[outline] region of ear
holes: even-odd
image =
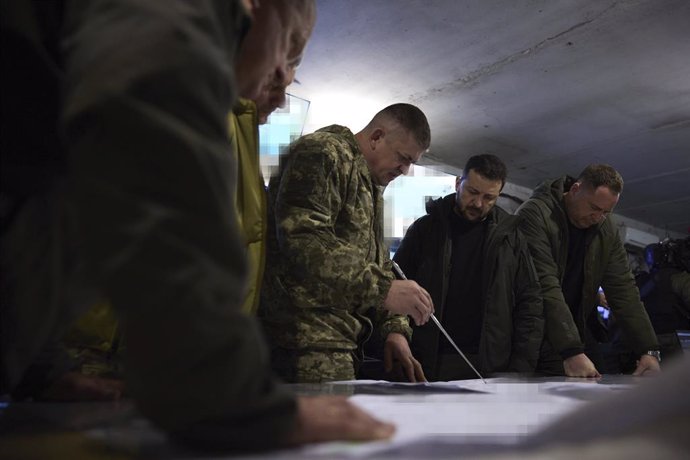
[[[371,133],[369,137],[371,148],[373,150],[375,150],[376,146],[377,143],[381,141],[385,137],[385,133],[383,129],[379,128],[375,128]]]
[[[577,181],[571,185],[569,192],[569,193],[574,194],[576,194],[580,189],[582,185],[581,182]]]
[[[461,176],[456,176],[455,183],[455,190],[458,191],[462,178]]]

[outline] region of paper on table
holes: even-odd
[[[451,393],[474,392],[491,392],[489,388],[484,388],[469,384],[465,384],[465,381],[449,382],[393,382],[382,380],[353,380],[347,381],[330,382],[332,384],[343,384],[355,387],[355,394],[359,394],[368,393],[373,394],[418,393]],[[479,383],[484,381],[477,380]]]
[[[305,452],[318,457],[344,456],[356,458],[363,458],[374,454],[406,448],[417,443],[423,443],[427,449],[434,444],[433,439],[443,443],[486,445],[514,445],[525,437],[584,404],[581,400],[551,392],[554,387],[542,388],[540,383],[508,383],[492,379],[487,379],[488,385],[477,379],[449,382],[434,382],[428,385],[443,387],[454,386],[482,390],[481,392],[439,393],[435,394],[379,395],[357,394],[349,398],[353,403],[380,419],[394,423],[398,427],[392,441],[359,444],[345,443],[331,443],[308,448]],[[610,391],[596,388],[588,383],[558,383],[558,388],[567,388],[596,391]],[[355,381],[350,384],[380,384],[388,382],[372,381]]]

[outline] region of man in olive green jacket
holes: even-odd
[[[400,361],[412,381],[424,378],[418,362],[411,355],[408,342],[411,332],[407,318],[389,312],[411,314],[418,323],[427,322],[432,310],[430,295],[413,281],[394,281],[387,249],[383,243],[382,220],[382,188],[401,174],[405,174],[412,163],[417,161],[428,147],[430,135],[426,117],[419,109],[408,104],[395,104],[379,112],[365,129],[355,135],[346,127],[333,125],[301,138],[293,144],[278,176],[272,179],[269,188],[269,219],[268,254],[260,313],[273,349],[272,358],[274,369],[288,381],[348,380],[355,378],[356,351],[372,332],[372,322],[367,314],[372,309],[389,353],[386,360],[390,366],[392,356]]]
[[[617,227],[609,216],[618,201],[623,185],[621,175],[608,165],[590,165],[575,179],[567,176],[543,183],[516,212],[522,217],[521,228],[527,239],[540,280],[544,304],[545,326],[545,340],[538,370],[576,377],[599,377],[599,372],[587,352],[586,345],[594,344],[587,324],[589,316],[596,314],[598,287],[603,287],[612,311],[633,349],[640,357],[634,374],[639,375],[659,371],[659,345],[640,298]]]

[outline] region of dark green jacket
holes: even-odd
[[[315,348],[324,349],[355,350],[368,336],[373,326],[365,314],[372,307],[377,311],[382,337],[391,332],[400,332],[409,337],[411,333],[406,317],[388,314],[382,306],[393,279],[388,251],[383,242],[382,215],[383,205],[382,190],[373,184],[367,163],[351,131],[345,127],[332,125],[300,138],[291,146],[289,154],[283,161],[280,174],[272,179],[269,186],[269,217],[268,252],[260,312],[270,340],[278,346],[289,349]]]
[[[22,190],[3,180],[3,198],[10,195],[19,208],[11,221],[3,221],[3,247],[14,247],[13,253],[3,251],[2,356],[2,383],[13,387],[49,339],[59,336],[77,307],[70,264],[83,261],[89,276],[78,280],[110,301],[121,319],[127,342],[127,385],[143,414],[175,437],[211,448],[241,449],[274,447],[293,426],[296,410],[295,398],[279,390],[272,378],[267,351],[256,320],[241,312],[246,276],[244,245],[237,222],[234,199],[237,169],[228,138],[227,116],[235,100],[234,59],[246,16],[239,1],[84,0],[67,2],[63,11],[59,2],[3,2],[2,22],[3,72],[3,90],[3,174],[47,179],[30,190]],[[52,213],[30,206],[34,202],[63,203],[73,214]],[[28,251],[34,253],[51,247],[30,271]],[[27,141],[50,140],[39,153],[25,147]],[[79,242],[78,249],[64,253],[65,242]],[[71,216],[77,230],[62,225],[62,218]],[[22,233],[21,229],[35,229],[36,234]]]
[[[479,348],[479,368],[486,373],[497,372],[531,372],[535,369],[543,336],[542,305],[537,277],[524,237],[517,228],[518,219],[495,206],[487,217],[488,221],[485,249],[483,255],[482,286],[486,286],[482,293],[483,324]],[[420,218],[410,226],[394,258],[408,278],[415,280],[431,294],[434,304],[436,316],[442,321],[449,284],[452,247],[450,232],[450,213],[454,212],[455,193],[426,205],[428,214]],[[412,351],[421,362],[428,378],[435,378],[440,332],[436,325],[430,322],[421,327],[413,326]]]
[[[686,310],[690,316],[690,273],[686,271],[672,275],[671,279],[671,286],[672,290],[678,297],[681,301],[685,310]]]
[[[564,299],[561,286],[568,257],[568,221],[564,206],[563,193],[568,190],[574,179],[565,176],[559,179],[543,182],[532,195],[516,212],[521,218],[521,229],[527,238],[541,284],[545,318],[545,337],[557,353],[574,349],[584,349],[584,338],[579,331],[584,331],[587,317],[596,310],[598,288],[602,286],[612,311],[635,352],[641,354],[648,350],[658,350],[657,340],[646,312],[641,302],[618,229],[612,218],[608,218],[598,225],[590,228],[586,238],[587,244],[584,265],[584,280],[582,293],[581,316],[574,319]]]

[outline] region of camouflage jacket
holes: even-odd
[[[282,164],[280,174],[272,179],[269,186],[269,221],[267,262],[260,311],[270,341],[281,347],[294,349],[299,348],[354,349],[369,338],[373,322],[384,337],[393,332],[399,332],[411,338],[411,330],[406,317],[388,313],[382,306],[393,279],[387,248],[383,244],[382,217],[383,205],[382,190],[373,184],[367,164],[352,132],[345,127],[333,125],[296,140]]]

